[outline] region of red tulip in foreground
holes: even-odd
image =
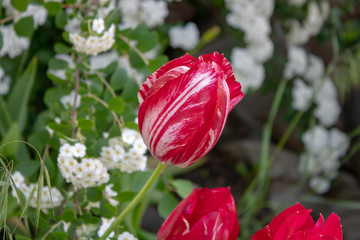
[[[229,188],[221,188],[211,189],[204,188],[200,189],[196,189],[176,207],[163,224],[158,233],[157,240],[202,240],[206,239],[217,240],[236,240],[239,233],[239,228],[235,206],[233,198],[230,192]]]
[[[148,77],[146,81],[140,88],[138,95],[140,105],[138,117],[139,128],[145,143],[153,156],[162,162],[183,167],[190,165],[210,151],[218,140],[223,129],[228,115],[233,108],[243,97],[240,84],[235,79],[230,63],[224,56],[214,51],[214,53],[201,56],[197,59],[187,54],[166,64]]]
[[[251,240],[343,240],[340,218],[336,214],[332,213],[324,224],[324,219],[321,213],[316,225],[310,214],[312,209],[308,210],[298,203],[297,204],[285,210],[278,215],[264,228],[254,234]]]

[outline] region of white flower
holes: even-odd
[[[237,47],[232,50],[231,59],[232,64],[235,77],[237,81],[241,81],[242,86],[242,90],[245,94],[249,89],[257,90],[261,85],[264,79],[265,75],[264,69],[262,65],[257,63],[254,58],[247,49]]]
[[[270,59],[273,55],[274,45],[270,38],[266,37],[261,39],[259,38],[257,41],[250,44],[249,43],[248,49],[251,54],[256,62],[261,63],[265,62]]]
[[[71,147],[71,151],[74,157],[84,157],[86,153],[86,146],[80,143],[76,143],[75,145]]]
[[[99,34],[101,34],[105,29],[104,20],[101,18],[96,18],[98,19],[94,19],[92,23],[92,30]]]
[[[101,237],[109,227],[111,224],[115,219],[116,218],[107,219],[105,218],[101,218],[102,225],[100,227],[97,233],[99,237]],[[112,231],[109,235],[109,238],[113,237],[115,233],[113,232]]]
[[[122,135],[122,139],[125,143],[129,144],[133,144],[137,137],[138,137],[139,133],[136,131],[132,129],[125,128],[124,130],[123,128]]]
[[[300,47],[296,46],[289,46],[288,51],[288,61],[285,66],[284,70],[284,74],[285,78],[289,79],[295,76],[296,75],[303,75],[305,72],[307,68],[307,55],[304,49]]]
[[[0,30],[3,40],[3,45],[1,49],[0,50],[0,57],[7,55],[11,58],[15,58],[15,57],[20,55],[24,50],[29,48],[30,42],[29,38],[16,36],[17,35],[12,24],[10,25],[0,25]]]
[[[72,157],[73,155],[72,149],[70,144],[66,143],[67,144],[62,145],[59,150],[59,155],[61,156],[68,157]]]
[[[330,145],[334,152],[334,153],[337,157],[341,157],[344,156],[346,152],[350,145],[350,140],[348,136],[347,135],[336,128],[334,128],[330,130]]]
[[[317,101],[317,106],[315,110],[314,109],[314,114],[321,124],[328,127],[334,125],[338,120],[341,112],[341,108],[338,102],[335,98],[323,98],[319,101]]]
[[[307,131],[303,134],[301,139],[304,144],[306,149],[307,149],[311,152],[318,154],[322,153],[326,147],[328,139],[328,133],[326,129],[322,126],[320,125],[316,125],[311,129]]]
[[[292,95],[293,99],[292,104],[293,108],[297,110],[303,111],[307,110],[310,105],[310,100],[313,94],[313,89],[311,86],[307,86],[303,80],[299,78],[298,78],[294,80],[294,85],[292,89]]]
[[[41,5],[29,4],[27,7],[26,11],[19,13],[21,14],[15,15],[15,21],[17,21],[22,18],[30,16],[32,16],[33,19],[34,29],[37,29],[39,25],[40,26],[44,25],[46,21],[47,17],[47,10]]]
[[[146,23],[149,27],[154,27],[152,26],[160,25],[164,23],[164,20],[167,16],[169,12],[167,8],[167,3],[164,1],[146,0],[148,1],[140,1],[140,9],[142,10],[141,17],[142,21]]]
[[[24,183],[24,178],[22,174],[18,171],[15,171],[12,175],[13,180],[16,186],[18,186]]]
[[[139,240],[131,234],[132,233],[126,232],[121,233],[118,237],[117,240]]]
[[[314,55],[310,54],[309,53],[308,63],[308,67],[304,75],[305,80],[306,80],[314,86],[315,86],[320,82],[324,75],[325,69],[324,63],[323,63],[322,59]]]
[[[180,26],[175,26],[171,28],[170,28],[169,32],[170,46],[174,48],[178,48],[177,47],[181,48],[185,50],[190,50],[196,47],[199,42],[199,31],[195,23],[191,22],[188,22],[184,27]]]
[[[311,178],[309,184],[312,190],[313,190],[318,194],[322,194],[328,192],[330,188],[330,179],[318,176]]]

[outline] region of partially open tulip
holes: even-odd
[[[166,64],[149,76],[140,89],[138,96],[140,105],[138,117],[139,128],[145,143],[153,156],[162,162],[183,167],[190,165],[210,151],[218,140],[223,129],[228,115],[233,108],[243,97],[240,83],[236,81],[229,61],[222,55],[215,53],[203,55],[196,59],[187,54]]]
[[[312,209],[308,210],[297,202],[297,204],[285,210],[278,215],[264,228],[257,232],[252,236],[251,240],[342,240],[343,236],[339,217],[333,213],[329,216],[325,223],[322,214],[315,225],[313,219],[310,214]]]
[[[157,240],[202,240],[206,239],[217,240],[236,240],[239,233],[239,228],[235,206],[233,198],[230,192],[229,188],[221,188],[211,189],[204,188],[200,189],[196,189],[176,207],[163,224],[158,233]]]

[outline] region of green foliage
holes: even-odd
[[[15,23],[14,27],[15,31],[18,36],[26,37],[30,37],[34,30],[34,24],[33,17],[31,16],[27,17],[25,17],[20,19],[20,20]]]

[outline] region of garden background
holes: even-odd
[[[326,217],[335,212],[340,216],[345,240],[360,240],[358,224],[360,220],[360,109],[358,105],[360,98],[360,4],[357,0],[227,0],[159,1],[153,0],[2,0],[0,12],[0,133],[1,172],[0,217],[2,236],[19,239],[96,239],[104,233],[110,222],[134,197],[149,177],[159,161],[149,155],[138,131],[137,113],[139,105],[137,94],[141,85],[148,76],[164,64],[187,53],[196,57],[216,51],[223,54],[231,63],[236,80],[240,82],[245,96],[229,115],[223,133],[213,149],[193,165],[185,168],[169,166],[146,197],[117,230],[116,234],[128,231],[139,239],[156,239],[156,233],[164,220],[181,200],[190,194],[195,186],[212,188],[229,186],[236,203],[240,228],[239,239],[248,239],[270,221],[274,215],[298,202],[313,210],[312,214],[316,220],[320,212]],[[74,161],[68,161],[63,156],[74,152]],[[98,170],[84,167],[87,163]]]

